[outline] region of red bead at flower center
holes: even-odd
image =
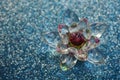
[[[81,32],[73,32],[75,33],[70,33],[69,37],[70,45],[71,47],[71,45],[74,46],[78,47],[78,46],[82,47],[82,44],[83,46],[86,42],[86,40],[84,36]]]

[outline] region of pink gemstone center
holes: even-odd
[[[81,32],[76,32],[74,33],[70,33],[69,38],[69,40],[73,45],[78,46],[79,46],[86,42],[86,40],[84,36]]]

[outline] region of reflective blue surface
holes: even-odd
[[[35,1],[29,0],[1,0],[0,3],[0,80],[108,80],[119,80],[120,78],[120,7],[119,9],[120,4],[120,0],[33,0]],[[83,17],[87,18],[90,23],[95,22],[103,22],[107,24],[108,28],[104,34],[101,40],[102,44],[97,48],[102,55],[106,58],[106,63],[103,65],[95,65],[88,62],[77,62],[77,64],[73,68],[68,71],[62,71],[59,66],[59,56],[55,55],[55,50],[48,46],[47,44],[43,43],[42,34],[44,32],[55,30],[57,30],[58,23],[59,24],[64,22],[62,18],[61,17],[61,11],[66,10],[64,9],[69,9],[77,14],[79,18],[83,18]]]

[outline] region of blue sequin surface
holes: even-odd
[[[120,0],[0,0],[0,80],[120,80]],[[61,15],[61,11],[65,10],[63,9],[69,9],[77,14],[79,18],[87,18],[90,23],[95,22],[103,22],[107,24],[108,25],[108,29],[106,31],[103,35],[102,39],[102,43],[97,49],[103,54],[106,59],[106,63],[104,65],[100,66],[92,64],[88,62],[77,62],[77,64],[71,69],[67,71],[61,71],[60,67],[59,66],[59,56],[55,55],[55,50],[53,49],[43,42],[42,37],[42,33],[45,32],[53,30],[57,30],[57,28],[58,24],[62,23]]]

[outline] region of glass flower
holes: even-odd
[[[60,57],[60,66],[63,71],[65,71],[71,68],[75,65],[78,60],[81,61],[88,61],[94,64],[101,64],[105,62],[104,59],[104,58],[95,48],[100,45],[101,40],[100,39],[106,28],[107,27],[106,24],[98,22],[99,23],[95,23],[89,24],[87,19],[86,18],[82,18],[80,21],[78,17],[74,12],[69,9],[68,9],[62,12],[62,14],[63,24],[59,24],[58,26],[58,30],[57,32],[55,31],[48,32],[44,34],[44,37],[46,41],[50,46],[54,47],[59,54],[61,54]],[[93,50],[90,52],[88,51]]]

